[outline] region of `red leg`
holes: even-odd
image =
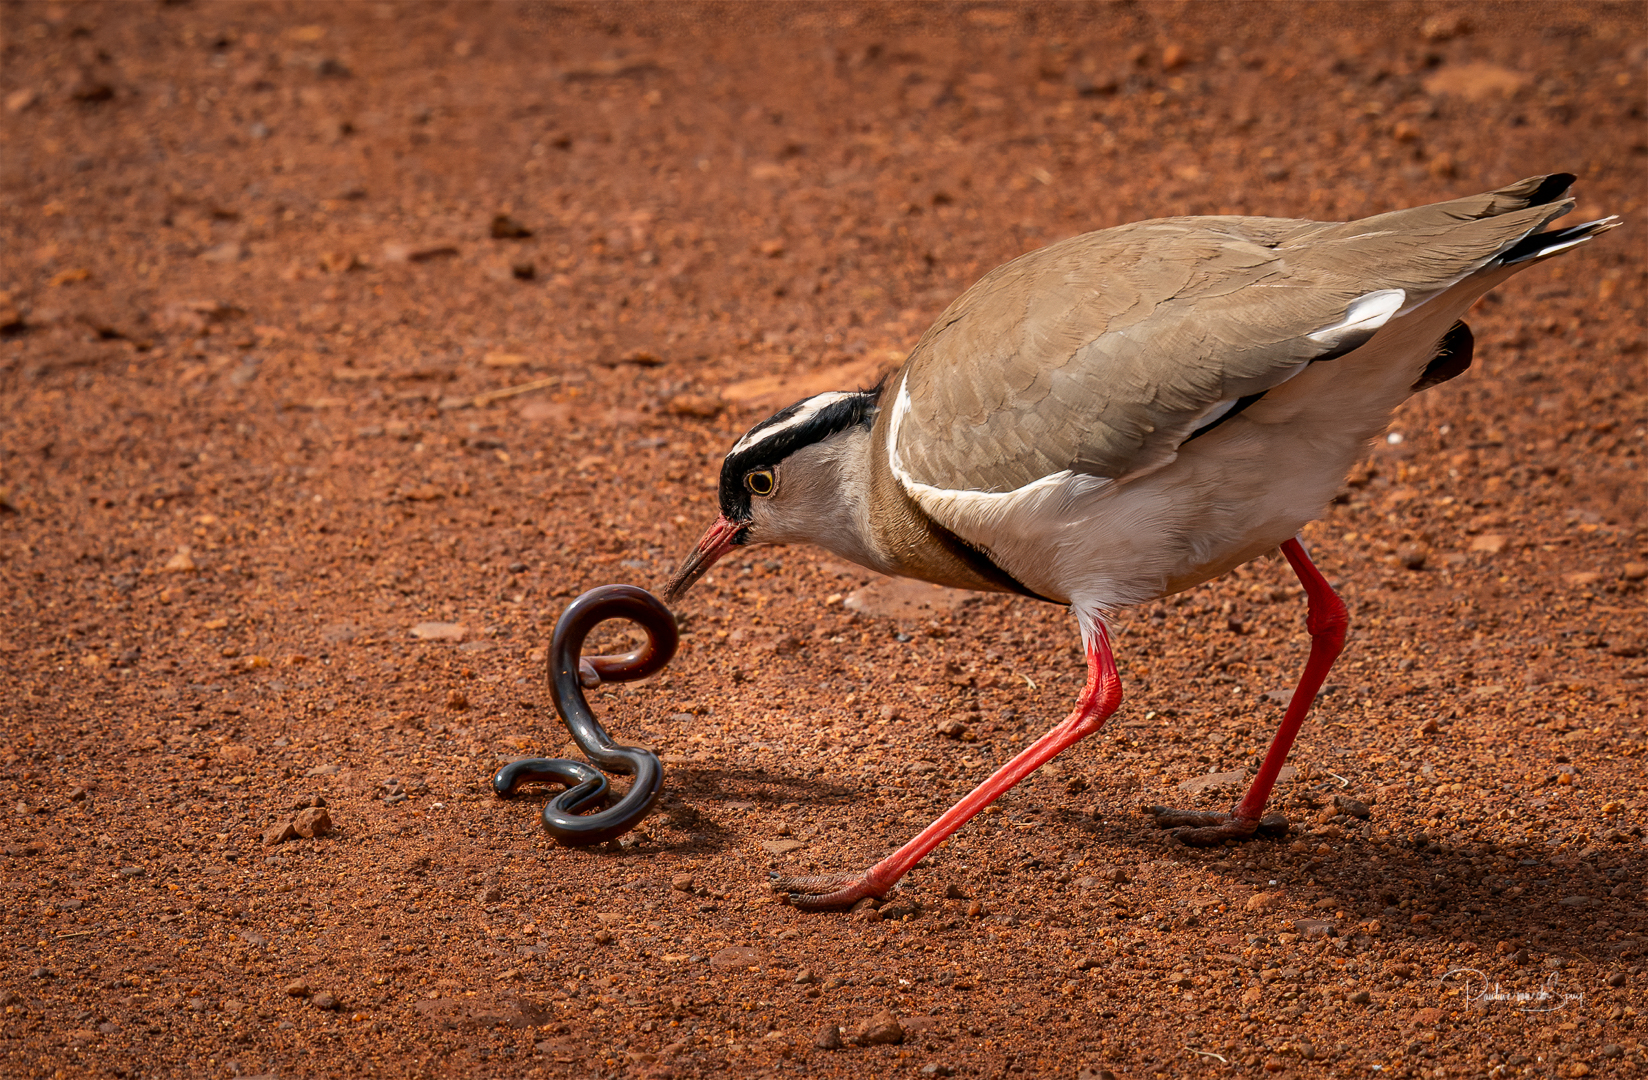
[[[775,877],[774,889],[788,894],[790,901],[803,909],[818,910],[848,906],[865,897],[880,897],[939,844],[1006,791],[1070,745],[1098,730],[1119,705],[1123,694],[1116,666],[1102,623],[1095,619],[1087,650],[1089,673],[1087,683],[1074,711],[1066,719],[1027,748],[901,848],[862,874],[785,877]]]
[[[1297,537],[1281,545],[1281,549],[1306,590],[1308,604],[1307,626],[1312,638],[1310,655],[1281,724],[1246,795],[1230,815],[1176,811],[1160,807],[1150,808],[1160,826],[1175,829],[1174,836],[1191,846],[1212,846],[1229,839],[1244,840],[1260,830],[1285,833],[1287,822],[1280,814],[1264,815],[1265,805],[1299,730],[1344,643],[1348,621],[1347,608],[1312,562]]]

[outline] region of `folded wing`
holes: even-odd
[[[1524,238],[1573,206],[1563,197],[1572,176],[1532,177],[1495,192],[1345,223],[1237,217],[1201,217],[1148,221],[1071,238],[1019,258],[988,274],[954,302],[919,342],[883,400],[891,411],[883,431],[894,471],[909,490],[1009,492],[1062,472],[1123,481],[1170,463],[1185,439],[1239,402],[1281,384],[1312,362],[1328,361],[1360,346],[1394,317],[1512,252]]]

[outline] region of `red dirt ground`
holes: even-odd
[[[138,3],[1,6],[0,661],[10,690],[1,709],[0,1070],[9,1076],[1319,1076],[1641,1076],[1645,1066],[1645,430],[1645,16],[1635,4],[448,5]],[[667,800],[618,850],[565,851],[542,836],[533,800],[496,800],[486,782],[501,760],[563,746],[539,671],[549,628],[570,595],[618,579],[656,587],[711,517],[718,456],[764,410],[819,387],[862,383],[896,362],[948,300],[995,264],[1062,236],[1145,217],[1210,212],[1348,218],[1474,192],[1555,169],[1579,173],[1577,221],[1618,212],[1628,227],[1515,279],[1476,310],[1477,366],[1408,406],[1307,539],[1352,606],[1354,640],[1298,745],[1281,801],[1296,835],[1218,852],[1188,850],[1152,830],[1140,802],[1223,804],[1268,739],[1304,654],[1303,603],[1284,565],[1266,562],[1122,619],[1117,637],[1129,699],[1111,727],[1026,783],[937,852],[876,915],[803,915],[768,896],[768,869],[854,869],[890,849],[1067,710],[1082,675],[1069,615],[1025,600],[894,589],[812,550],[763,550],[722,566],[683,606],[684,650],[663,678],[594,695],[611,729],[665,756]],[[327,802],[331,835],[264,845],[312,797]]]

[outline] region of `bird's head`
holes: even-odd
[[[718,560],[741,545],[811,542],[852,557],[851,550],[858,544],[861,495],[867,488],[866,449],[879,390],[822,393],[787,407],[751,429],[733,447],[724,460],[719,481],[719,516],[668,582],[665,601],[674,604]]]

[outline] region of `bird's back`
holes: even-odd
[[[1072,577],[1110,552],[1156,543],[1147,567],[1116,556],[1106,581],[1137,577],[1124,602],[1186,586],[1269,549],[1317,514],[1362,446],[1418,384],[1443,337],[1477,297],[1545,251],[1564,248],[1612,225],[1611,220],[1550,234],[1536,231],[1573,205],[1564,195],[1572,176],[1535,177],[1493,192],[1340,224],[1269,218],[1203,217],[1146,221],[1079,236],[1031,253],[992,271],[949,306],[886,387],[873,435],[887,471],[914,506],[1035,592],[1063,600],[1081,587]]]
[[[1567,184],[1534,177],[1498,191],[1345,223],[1246,217],[1191,217],[1145,221],[1078,236],[1027,254],[992,271],[951,304],[918,343],[891,387],[908,387],[910,407],[901,417],[897,455],[916,481],[944,489],[1008,491],[1065,468],[1114,479],[1160,463],[1211,406],[1277,385],[1304,362],[1321,359],[1348,343],[1326,334],[1360,297],[1400,288],[1410,306],[1449,287],[1573,205],[1559,196]]]

